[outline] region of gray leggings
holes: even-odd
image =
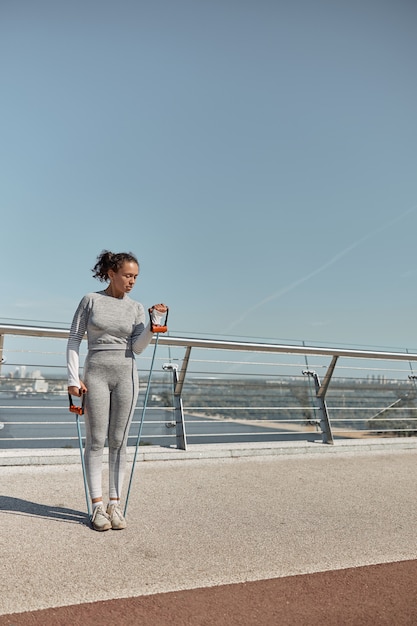
[[[102,460],[106,437],[108,438],[109,458],[109,498],[120,498],[126,466],[126,450],[128,434],[138,395],[139,388],[138,375],[134,357],[123,350],[102,350],[89,352],[84,365],[84,381],[87,387],[85,424],[86,430],[85,461],[88,485],[92,499],[102,497]]]

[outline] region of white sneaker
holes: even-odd
[[[107,509],[107,514],[110,520],[112,529],[117,530],[126,528],[127,524],[119,504],[108,504]]]
[[[94,508],[94,509],[91,521],[94,530],[99,531],[104,531],[108,530],[113,527],[109,517],[101,504]]]

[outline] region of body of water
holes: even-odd
[[[76,416],[68,411],[68,396],[51,394],[13,397],[9,394],[0,391],[0,448],[77,448],[79,444],[76,423]],[[210,418],[203,415],[185,413],[185,419],[187,440],[189,444],[278,441],[299,440],[309,441],[322,440],[319,432],[291,432],[291,428],[285,432],[280,432],[275,424],[269,427],[265,421],[262,425],[256,425],[244,420],[227,420]],[[173,411],[169,409],[147,407],[141,437],[142,445],[176,446],[176,431]],[[136,444],[142,410],[139,405],[136,410],[129,437],[129,446]],[[84,417],[81,415],[82,436],[84,437]]]

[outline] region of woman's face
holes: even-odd
[[[129,293],[132,289],[138,276],[139,270],[137,263],[125,261],[120,269],[116,272],[110,269],[108,274],[110,279],[113,293],[113,296],[120,297],[126,293]]]

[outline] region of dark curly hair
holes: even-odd
[[[100,255],[98,255],[96,264],[92,270],[93,274],[93,277],[103,282],[108,281],[108,272],[110,269],[116,272],[121,268],[124,262],[134,262],[139,266],[137,259],[132,253],[113,253],[107,250],[103,250]]]

